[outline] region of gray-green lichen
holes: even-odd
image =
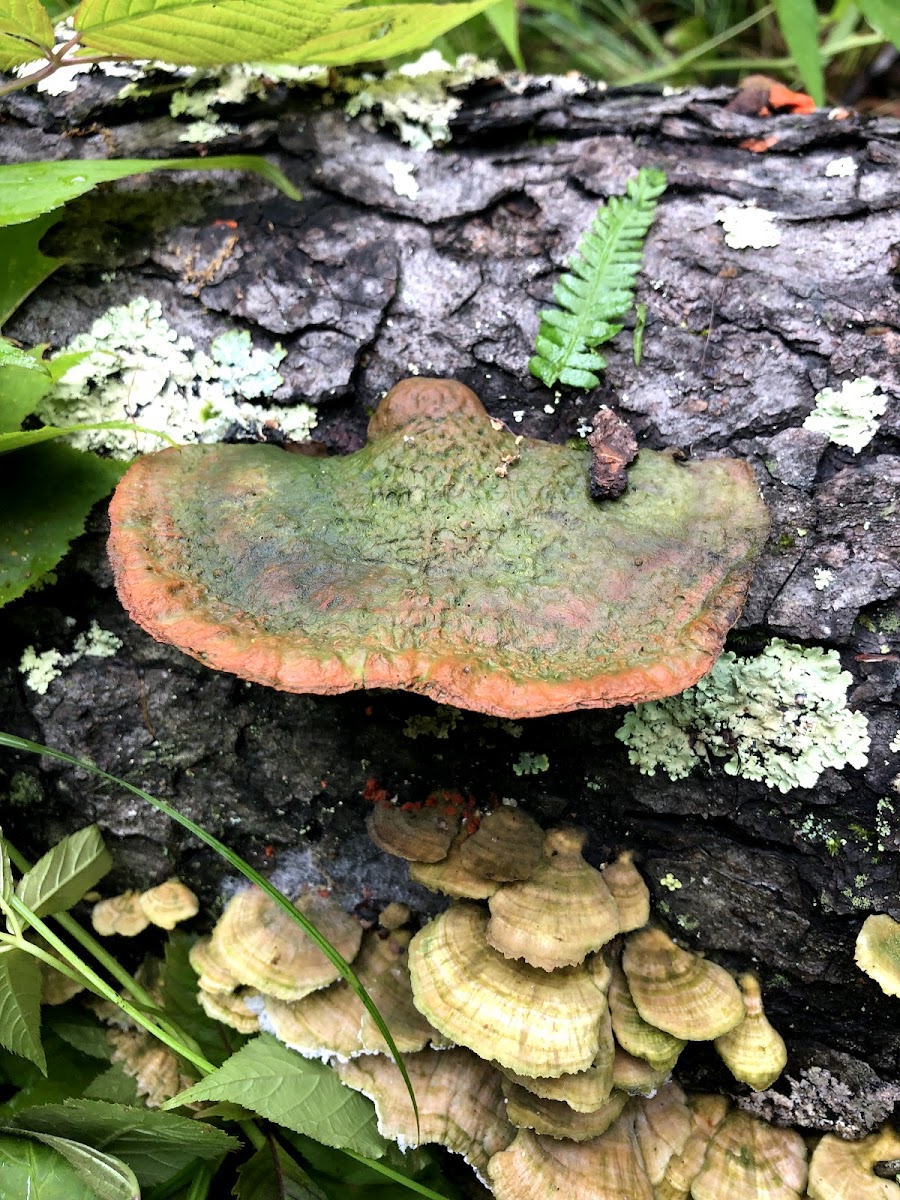
[[[846,447],[858,454],[873,438],[878,428],[877,418],[884,414],[887,404],[887,397],[877,391],[879,385],[870,377],[864,376],[858,379],[843,382],[839,391],[827,387],[815,395],[815,410],[804,420],[804,428],[825,434],[834,444]]]
[[[276,369],[286,352],[278,345],[268,351],[253,346],[248,331],[228,330],[214,339],[208,353],[195,349],[192,339],[178,334],[162,316],[160,303],[139,296],[126,305],[113,307],[96,320],[88,332],[76,336],[60,353],[80,355],[41,404],[38,415],[48,424],[62,426],[83,423],[132,420],[146,429],[163,432],[178,443],[218,441],[235,422],[257,433],[263,425],[278,426],[291,440],[304,441],[317,421],[315,411],[303,404],[290,408],[254,402],[272,395],[284,381]],[[88,431],[72,435],[72,444],[85,449],[103,449],[121,459],[161,448],[164,442],[153,434],[129,429]]]
[[[123,644],[120,638],[109,630],[102,629],[96,621],[92,621],[87,632],[77,635],[72,651],[67,653],[54,649],[38,653],[32,644],[26,647],[20,660],[19,669],[24,676],[26,686],[41,695],[46,693],[51,683],[67,668],[85,656],[100,658],[113,657]]]
[[[535,754],[527,752],[522,752],[512,768],[517,776],[542,773],[547,771],[550,765],[548,757],[544,754]]]
[[[724,652],[711,671],[695,686],[672,698],[639,705],[627,715],[616,736],[628,746],[629,758],[646,775],[662,768],[672,780],[686,777],[700,761],[709,765],[720,759],[726,773],[751,780],[760,780],[784,793],[796,787],[813,787],[826,767],[865,767],[870,743],[866,717],[847,708],[846,693],[852,677],[842,670],[837,653],[816,647],[804,648],[775,638],[759,656],[739,659],[733,652]]]

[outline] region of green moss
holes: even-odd
[[[544,754],[534,754],[524,751],[512,768],[515,774],[519,776],[542,773],[547,771],[550,765],[548,757]]]
[[[7,802],[11,807],[27,808],[41,803],[43,799],[43,791],[39,782],[33,776],[17,770],[12,776],[8,785]]]

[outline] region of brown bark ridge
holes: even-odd
[[[386,691],[319,698],[281,694],[212,671],[143,635],[118,607],[104,556],[102,513],[62,569],[59,582],[4,610],[2,727],[84,756],[170,800],[289,886],[328,878],[348,907],[406,899],[424,911],[435,903],[365,837],[366,779],[406,802],[442,788],[516,801],[544,822],[573,819],[590,830],[589,855],[598,862],[629,845],[674,933],[733,969],[760,973],[769,1013],[791,1047],[790,1076],[768,1110],[812,1128],[860,1129],[883,1119],[899,1092],[898,1006],[852,965],[853,940],[867,910],[900,915],[900,760],[889,748],[900,727],[900,410],[899,406],[900,122],[836,113],[756,119],[725,110],[731,90],[609,91],[538,80],[470,90],[446,148],[422,154],[401,145],[389,131],[279,90],[235,118],[241,127],[221,148],[265,150],[303,190],[302,203],[289,202],[251,176],[189,177],[126,185],[80,202],[57,237],[76,261],[35,293],[7,329],[22,341],[63,343],[109,306],[141,294],[160,299],[168,321],[199,344],[234,323],[286,346],[284,396],[318,405],[318,438],[338,454],[362,444],[368,412],[398,379],[415,372],[461,379],[515,432],[564,441],[604,403],[634,426],[640,446],[738,454],[752,462],[775,524],[731,648],[755,652],[773,636],[837,649],[853,679],[850,704],[867,715],[873,744],[865,770],[825,771],[816,788],[781,792],[726,774],[716,762],[679,781],[640,775],[615,735],[622,712],[586,711],[516,723],[436,709],[425,699]],[[670,181],[648,244],[638,295],[649,310],[641,365],[635,365],[627,332],[610,346],[604,383],[591,395],[546,390],[525,367],[553,279],[598,205],[646,164],[664,168]],[[101,822],[129,884],[143,887],[175,869],[214,896],[221,868],[168,822],[83,773],[3,755],[4,825],[32,853],[91,819]],[[175,121],[108,103],[107,85],[90,82],[69,97],[12,96],[5,102],[1,152],[9,159],[183,154]],[[801,427],[818,390],[868,374],[890,398],[875,439],[856,455]],[[115,659],[82,659],[37,697],[15,671],[23,645],[65,645],[67,617],[113,629],[125,642]],[[748,200],[775,213],[781,244],[761,250],[730,248],[715,217],[721,207]],[[412,163],[420,191],[414,200],[394,194],[385,159]],[[728,1087],[712,1060],[691,1052],[686,1080]],[[520,775],[522,753],[548,757],[548,770]],[[828,173],[836,158],[852,159],[852,175]],[[740,147],[778,137],[765,154]]]

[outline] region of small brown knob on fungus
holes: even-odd
[[[348,457],[299,457],[265,445],[191,445],[137,459],[121,481],[111,505],[110,554],[122,603],[145,630],[211,666],[286,691],[328,694],[370,687],[400,688],[473,710],[514,718],[657,699],[683,691],[711,668],[743,604],[754,559],[766,535],[769,519],[748,465],[725,457],[683,464],[664,453],[644,451],[628,470],[628,490],[612,502],[591,499],[581,450],[513,436],[492,424],[476,395],[456,381],[417,379],[400,382],[384,399],[370,422],[368,444]],[[496,472],[514,449],[514,470]]]

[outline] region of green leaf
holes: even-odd
[[[325,1195],[302,1168],[274,1141],[270,1141],[267,1147],[258,1151],[239,1169],[237,1180],[232,1194],[239,1200],[326,1200]]]
[[[19,881],[16,888],[17,897],[39,917],[68,910],[81,900],[85,893],[94,887],[112,867],[112,859],[103,842],[102,835],[97,825],[90,825],[64,838],[34,864]]]
[[[0,369],[10,366],[22,368],[40,374],[50,382],[50,376],[46,365],[32,355],[20,349],[5,338],[0,338]]]
[[[9,1050],[31,1061],[46,1074],[46,1062],[40,1036],[41,1015],[40,1011],[41,975],[38,963],[28,952],[11,946],[1,946],[0,951],[0,1043]]]
[[[159,170],[247,170],[259,174],[292,199],[300,199],[299,193],[278,168],[260,157],[248,155],[231,155],[202,159],[187,158],[150,160],[80,160],[57,162],[34,162],[0,166],[0,227],[28,222],[39,215],[60,207],[68,201],[89,191],[100,183]]]
[[[14,1081],[19,1090],[0,1107],[0,1121],[5,1121],[14,1114],[33,1106],[60,1103],[71,1097],[81,1095],[85,1087],[89,1086],[97,1075],[100,1062],[76,1051],[56,1035],[52,1026],[54,1011],[45,1007],[42,1012],[42,1041],[47,1063],[47,1075],[43,1075],[35,1065],[18,1058],[12,1060],[21,1065],[22,1071]],[[7,1075],[13,1073],[5,1069],[3,1073]]]
[[[129,421],[109,421],[105,422],[75,424],[65,427],[43,426],[35,430],[6,432],[0,434],[0,455],[43,443],[80,432],[107,429],[123,430],[147,433],[164,438],[172,444],[172,439],[160,431],[148,430]]]
[[[131,1168],[142,1186],[150,1186],[164,1181],[195,1159],[216,1159],[239,1146],[238,1142],[220,1130],[202,1122],[157,1110],[89,1100],[70,1100],[63,1104],[31,1108],[14,1118],[13,1126],[24,1131],[66,1137],[89,1146],[102,1147],[105,1152],[119,1158]]]
[[[517,70],[525,72],[526,68],[521,49],[519,30],[519,9],[517,0],[498,0],[485,10],[485,16],[507,51]]]
[[[5,460],[0,478],[0,606],[18,597],[56,566],[74,538],[83,532],[85,520],[93,505],[111,491],[124,471],[126,463],[108,460],[55,443],[48,443],[25,450]]]
[[[197,1002],[197,975],[189,961],[189,950],[196,938],[176,929],[168,936],[160,978],[162,993],[162,1007],[179,1029],[194,1039],[206,1058],[218,1066],[249,1040],[247,1036],[238,1033],[209,1017]]]
[[[96,1193],[87,1187],[69,1163],[48,1146],[23,1137],[16,1137],[0,1134],[0,1196],[7,1200],[91,1200],[97,1200]]]
[[[140,58],[161,58],[168,62],[198,66],[254,61],[340,65],[392,57],[428,46],[433,40],[487,7],[492,0],[472,0],[462,3],[405,3],[374,5],[347,5],[344,0],[306,0],[302,5],[290,0],[82,0],[73,19],[87,50]]]
[[[322,1063],[305,1059],[269,1035],[261,1035],[251,1041],[213,1073],[166,1104],[167,1108],[203,1100],[229,1100],[240,1104],[261,1116],[330,1146],[351,1149],[372,1158],[384,1154],[386,1143],[377,1131],[374,1108],[366,1098],[343,1085],[333,1071]]]
[[[41,56],[41,48],[52,48],[55,40],[52,25],[48,15],[39,0],[3,0],[0,4],[0,70],[6,71],[15,66],[32,61]]]
[[[2,830],[0,830],[0,902],[5,911],[13,892],[14,886],[10,861],[5,845],[2,841]]]
[[[896,0],[857,0],[857,6],[862,13],[869,25],[896,46],[900,46],[900,8],[897,7]]]
[[[30,369],[9,365],[0,367],[0,435],[13,431],[18,431],[24,419],[32,413],[52,386],[52,380],[49,375],[45,375]]]
[[[20,1135],[33,1139],[55,1151],[67,1161],[83,1184],[90,1189],[90,1194],[98,1200],[140,1200],[140,1190],[134,1174],[127,1165],[112,1156],[76,1141],[48,1133],[26,1132]]]
[[[39,248],[40,239],[59,219],[59,214],[43,214],[13,230],[0,227],[0,328],[34,289],[66,261],[61,258],[51,258],[42,254]]]
[[[144,1103],[139,1098],[135,1079],[126,1074],[121,1064],[117,1063],[100,1073],[79,1093],[82,1098],[106,1101],[130,1106]]]
[[[111,1060],[112,1047],[106,1035],[106,1026],[92,1013],[82,1008],[67,1004],[60,1007],[53,1007],[44,1013],[45,1036],[49,1032],[58,1037],[70,1048],[89,1059]],[[99,1069],[99,1064],[95,1061],[92,1065],[95,1072]]]
[[[819,19],[815,0],[773,0],[780,29],[792,58],[806,89],[820,107],[825,103],[825,92],[822,60],[819,47]]]
[[[598,371],[605,367],[605,360],[594,348],[619,333],[623,326],[616,322],[633,304],[635,280],[642,262],[644,241],[655,214],[656,201],[666,187],[665,175],[658,170],[643,167],[627,185],[625,196],[615,196],[600,207],[590,227],[582,237],[568,263],[569,271],[562,275],[552,291],[560,308],[541,311],[541,326],[535,343],[536,354],[529,361],[529,371],[551,388],[558,382],[587,389],[599,385]]]

